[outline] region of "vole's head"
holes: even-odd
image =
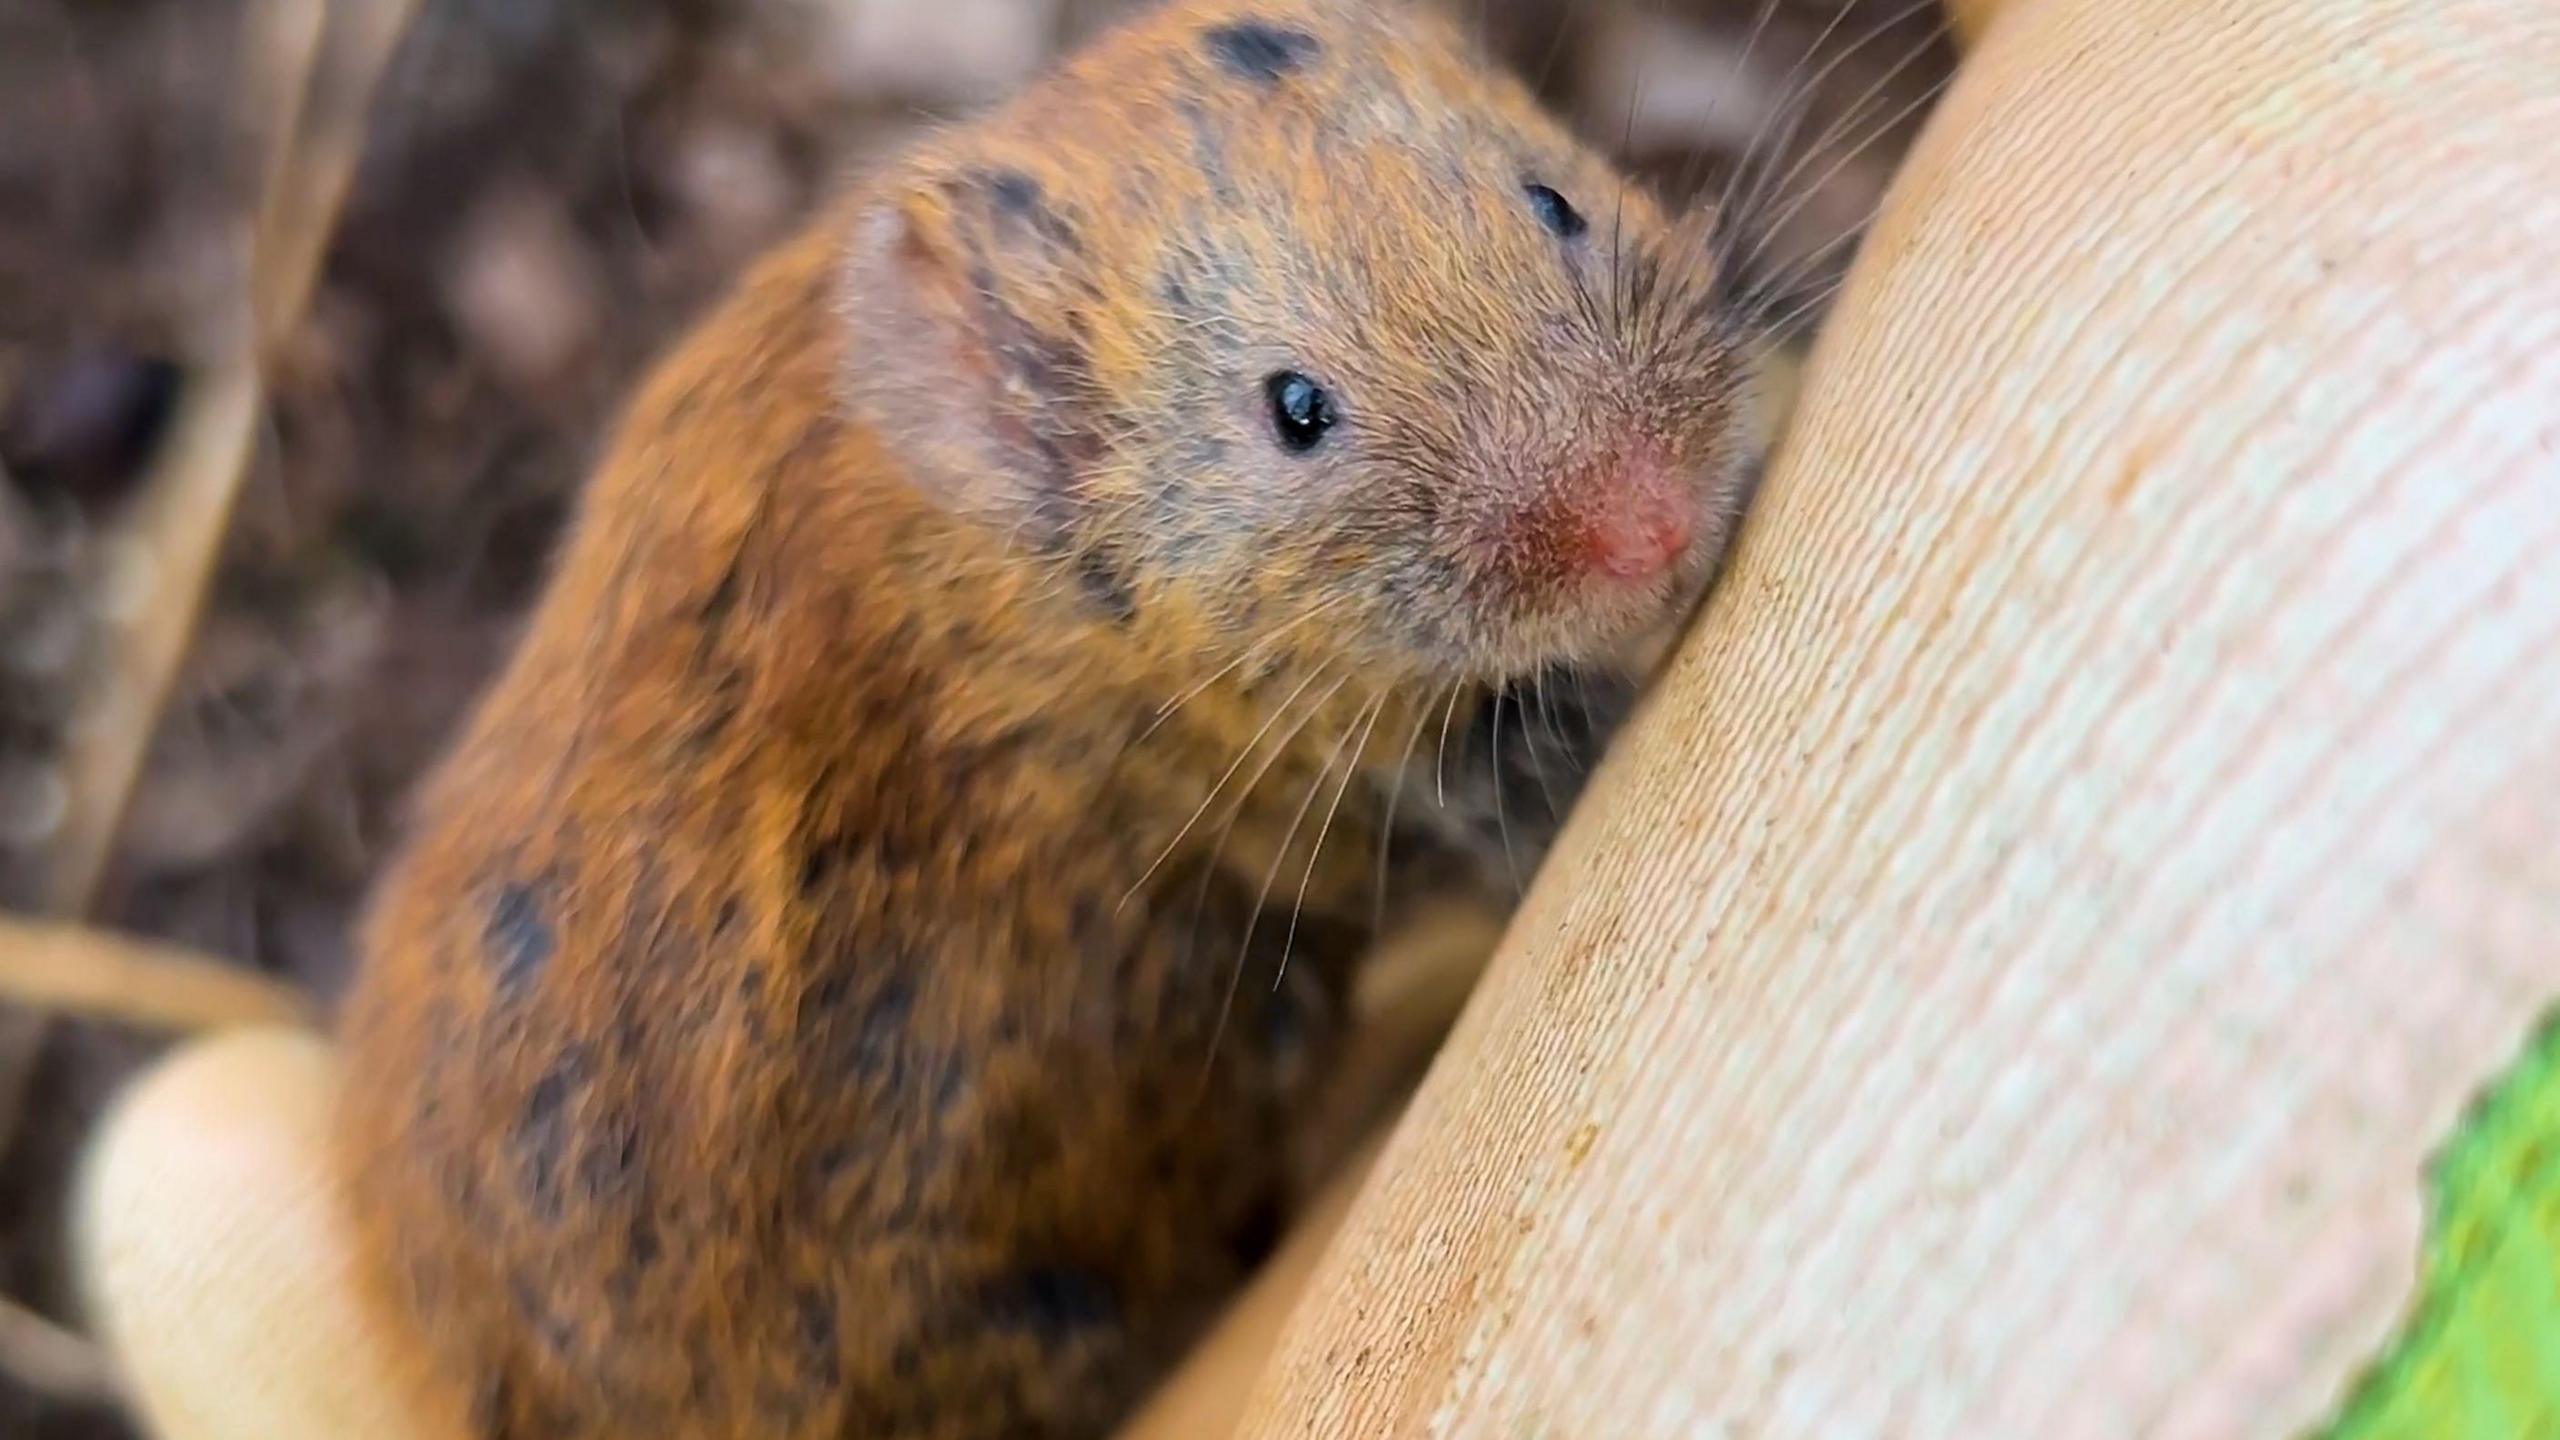
[[[1350,0],[1186,0],[1105,38],[992,118],[949,134],[893,174],[856,225],[849,266],[851,392],[926,486],[1064,563],[1087,602],[1127,622],[1150,611],[1243,640],[1293,627],[1289,649],[1407,678],[1495,677],[1605,652],[1672,617],[1699,592],[1728,540],[1752,457],[1750,363],[1718,285],[1703,220],[1676,225],[1451,32],[1416,15]]]

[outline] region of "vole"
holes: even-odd
[[[430,1392],[483,1437],[1086,1437],[1105,1432],[1273,1243],[1293,1115],[1340,1040],[1342,996],[1379,917],[1438,887],[1525,875],[1641,676],[1622,656],[1694,603],[1728,544],[1755,460],[1752,341],[1719,281],[1712,216],[1671,220],[1439,20],[1355,0],[1175,0],[1106,34],[997,112],[932,138],[864,182],[758,268],[643,389],[594,480],[519,651],[419,799],[412,837],[376,895],[342,1029],[348,1076],[340,1145],[372,1296]]]

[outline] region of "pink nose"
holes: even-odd
[[[1585,562],[1595,571],[1620,580],[1648,580],[1668,569],[1685,553],[1694,535],[1695,507],[1659,476],[1646,476],[1643,482],[1602,499],[1590,518]]]

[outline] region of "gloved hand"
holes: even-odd
[[[370,1330],[347,1282],[348,1239],[324,1151],[337,1077],[328,1043],[306,1029],[237,1030],[183,1045],[125,1092],[92,1143],[78,1198],[77,1241],[93,1317],[158,1440],[458,1440],[461,1417],[417,1415],[394,1380],[389,1351]]]

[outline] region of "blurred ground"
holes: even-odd
[[[635,374],[744,260],[805,214],[815,196],[929,119],[978,105],[1114,13],[1109,0],[425,0],[371,109],[362,164],[311,303],[272,361],[264,426],[206,612],[155,740],[93,919],[191,945],[331,994],[347,970],[349,917],[397,828],[402,795],[511,638],[599,435]],[[0,0],[0,905],[30,909],[65,806],[60,746],[102,649],[101,613],[152,601],[146,559],[118,545],[117,528],[241,284],[263,150],[237,99],[256,27],[295,7],[261,0]],[[1811,111],[1786,134],[1829,147],[1786,178],[1806,200],[1773,239],[1773,252],[1804,263],[1808,299],[1840,262],[1946,59],[1932,4],[1783,0],[1745,59],[1753,0],[1460,0],[1507,57],[1593,139],[1669,189],[1717,186],[1795,77],[1818,76]],[[139,1035],[0,1012],[0,1294],[66,1316],[59,1224],[66,1164],[100,1100],[152,1047]],[[0,1436],[91,1440],[128,1433],[98,1404],[42,1395],[14,1381],[0,1352]]]

